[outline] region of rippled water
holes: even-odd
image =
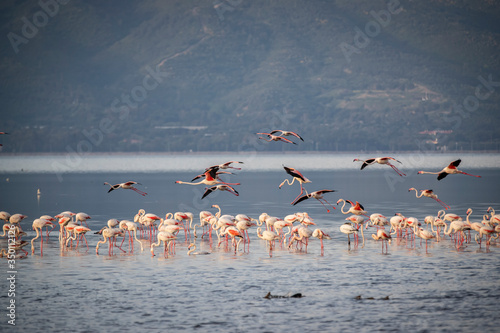
[[[92,230],[99,230],[109,218],[132,219],[139,208],[162,216],[167,212],[213,210],[211,204],[220,204],[224,215],[242,213],[255,217],[264,212],[281,217],[299,211],[307,211],[320,228],[331,234],[333,240],[325,240],[324,256],[320,255],[319,240],[311,240],[307,253],[277,248],[270,257],[263,241],[251,230],[251,242],[248,249],[239,253],[198,240],[198,247],[213,254],[187,257],[187,243],[178,241],[175,255],[165,258],[157,248],[155,258],[148,251],[123,254],[117,248],[110,257],[105,246],[95,255],[98,235],[88,234],[89,249],[61,251],[55,236],[45,246],[41,257],[38,242],[36,255],[16,261],[16,329],[20,331],[109,331],[126,330],[235,332],[248,331],[270,332],[329,331],[447,331],[476,332],[497,331],[496,315],[500,291],[499,246],[497,242],[488,249],[472,243],[457,251],[449,240],[429,243],[428,254],[418,238],[415,244],[391,242],[387,254],[382,254],[380,243],[371,239],[368,230],[365,245],[348,249],[346,237],[338,231],[346,216],[336,210],[329,215],[319,202],[308,200],[294,207],[289,204],[299,192],[298,185],[276,188],[286,176],[277,157],[264,160],[269,171],[244,169],[227,179],[240,182],[238,198],[228,193],[215,193],[200,201],[203,187],[174,184],[174,180],[188,180],[193,177],[193,171],[141,172],[112,173],[103,171],[65,173],[61,182],[55,173],[44,171],[4,172],[1,183],[0,210],[29,215],[22,225],[31,240],[34,234],[30,229],[32,220],[43,214],[54,215],[65,210],[88,212],[92,217],[89,223]],[[441,206],[429,198],[417,199],[408,187],[431,188],[451,207],[450,211],[464,216],[468,207],[474,210],[472,220],[477,221],[490,205],[500,211],[500,170],[479,159],[472,163],[462,156],[463,170],[475,174],[481,174],[482,178],[452,175],[439,182],[431,175],[416,175],[415,168],[403,168],[410,163],[402,157],[402,168],[409,176],[401,178],[386,166],[373,166],[365,170],[338,168],[330,170],[307,168],[305,175],[313,182],[304,186],[310,191],[329,188],[339,191],[325,196],[333,204],[340,198],[360,201],[369,213],[377,212],[390,216],[397,212],[422,219],[427,215],[436,214]],[[103,181],[120,182],[135,179],[143,184],[137,187],[149,193],[145,198],[127,189],[108,193]],[[1,331],[8,327],[5,308],[8,304],[5,261],[1,261],[2,290],[0,297],[2,312]],[[305,297],[264,299],[268,291],[275,295],[289,295],[300,293]],[[319,156],[313,156],[312,162],[325,164]],[[452,161],[455,156],[445,156],[443,160]],[[42,193],[39,199],[35,194],[38,188]],[[494,162],[496,155],[489,155]]]

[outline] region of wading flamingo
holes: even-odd
[[[390,233],[383,229],[379,229],[378,228],[376,236],[375,234],[372,234],[372,238],[375,240],[381,240],[382,242],[382,254],[383,252],[384,246],[384,242],[385,240],[386,254],[388,251],[388,243],[392,238],[390,234]]]
[[[47,220],[43,219],[35,219],[33,222],[32,227],[36,232],[36,237],[34,237],[31,241],[31,245],[32,255],[35,252],[34,241],[41,236],[41,240],[40,249],[41,255],[43,255],[43,235],[41,231],[41,229],[50,225],[54,228],[54,224]]]
[[[109,188],[108,193],[110,193],[112,191],[120,188],[125,189],[130,189],[142,195],[143,196],[147,195],[147,193],[139,190],[132,185],[138,184],[141,185],[140,183],[133,181],[128,181],[126,182],[113,185],[107,182],[104,183],[104,185],[108,185],[110,186],[110,190]]]
[[[376,158],[372,158],[365,160],[357,159],[357,158],[353,160],[353,162],[358,161],[363,162],[362,167],[361,165],[361,170],[363,170],[366,166],[371,165],[376,163],[389,165],[398,175],[402,176],[406,176],[406,175],[397,169],[394,165],[390,163],[390,160],[397,161],[395,162],[401,163],[401,162],[391,157],[380,157]]]
[[[156,243],[151,244],[151,253],[153,257],[154,255],[154,247],[159,246],[162,241],[164,245],[164,256],[166,257],[168,253],[168,252],[173,253],[172,248],[173,247],[175,247],[175,242],[176,236],[168,232],[159,232],[157,236],[158,238],[158,242]]]
[[[433,199],[442,205],[445,209],[449,209],[451,207],[450,206],[441,201],[435,193],[430,189],[420,190],[420,196],[418,193],[419,190],[416,189],[412,187],[407,191],[412,191],[413,189],[416,193],[416,197],[419,198],[420,198],[423,196]]]
[[[357,228],[352,225],[351,223],[347,222],[340,226],[340,231],[343,233],[348,235],[348,245],[350,248],[350,235],[353,234],[357,234],[358,232]]]
[[[418,174],[436,174],[438,175],[437,179],[440,180],[444,178],[449,174],[462,174],[480,178],[482,176],[474,175],[458,170],[457,168],[461,162],[461,158],[452,162],[446,167],[440,171],[438,172],[418,171]]]
[[[317,228],[313,231],[312,236],[313,237],[315,237],[319,239],[321,244],[321,256],[325,255],[324,254],[323,239],[331,239],[331,237],[319,228]]]
[[[257,236],[261,239],[265,240],[266,241],[266,245],[269,244],[269,253],[271,257],[272,255],[273,244],[274,240],[279,239],[279,235],[272,231],[266,230],[262,232],[261,227],[257,228]]]
[[[188,251],[187,254],[190,255],[206,255],[211,254],[211,252],[203,251],[194,252],[196,251],[196,244],[194,243],[190,243],[188,247]]]
[[[496,216],[495,211],[493,208],[494,207],[489,207],[487,210],[488,213],[491,213],[491,216],[490,221],[494,223],[500,223],[500,215],[497,214]]]

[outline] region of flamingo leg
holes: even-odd
[[[132,187],[129,188],[136,192],[142,195],[143,196],[147,195],[147,193],[137,189],[138,188]]]
[[[402,176],[406,176],[407,175],[403,173],[397,169],[397,167],[392,164],[388,162],[387,164],[390,166],[391,166],[392,169],[398,173],[398,175]]]
[[[478,175],[474,175],[461,171],[458,172],[461,174],[467,175],[480,178],[482,177]]]

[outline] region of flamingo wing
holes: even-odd
[[[293,177],[295,177],[301,179],[302,181],[306,181],[305,177],[297,170],[293,168],[288,168],[290,167],[283,166],[286,172]]]
[[[217,189],[217,186],[212,186],[214,187],[206,188],[206,189],[201,199],[203,199],[211,193]]]
[[[446,177],[448,174],[447,172],[442,172],[438,174],[437,180],[440,180]]]
[[[461,159],[457,159],[459,160],[456,160],[450,163],[448,167],[451,168],[455,168],[459,166],[461,162]]]
[[[302,201],[309,199],[312,196],[309,194],[305,194],[307,195],[304,195],[297,199],[293,205],[295,205]]]

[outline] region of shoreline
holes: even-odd
[[[310,154],[321,155],[338,155],[361,154],[385,155],[398,154],[405,154],[403,155],[416,154],[449,155],[458,154],[500,154],[500,151],[494,150],[486,150],[476,151],[472,150],[446,151],[423,151],[419,150],[407,151],[257,151],[207,151],[189,152],[185,151],[181,152],[96,152],[76,154],[81,157],[92,156],[149,156],[153,155],[164,156],[182,156],[195,155],[199,156],[206,155],[247,155],[251,154],[262,155],[287,155],[302,154],[306,155]],[[0,158],[3,156],[58,156],[73,155],[73,153],[63,152],[24,152],[20,153],[6,152],[0,152]]]

